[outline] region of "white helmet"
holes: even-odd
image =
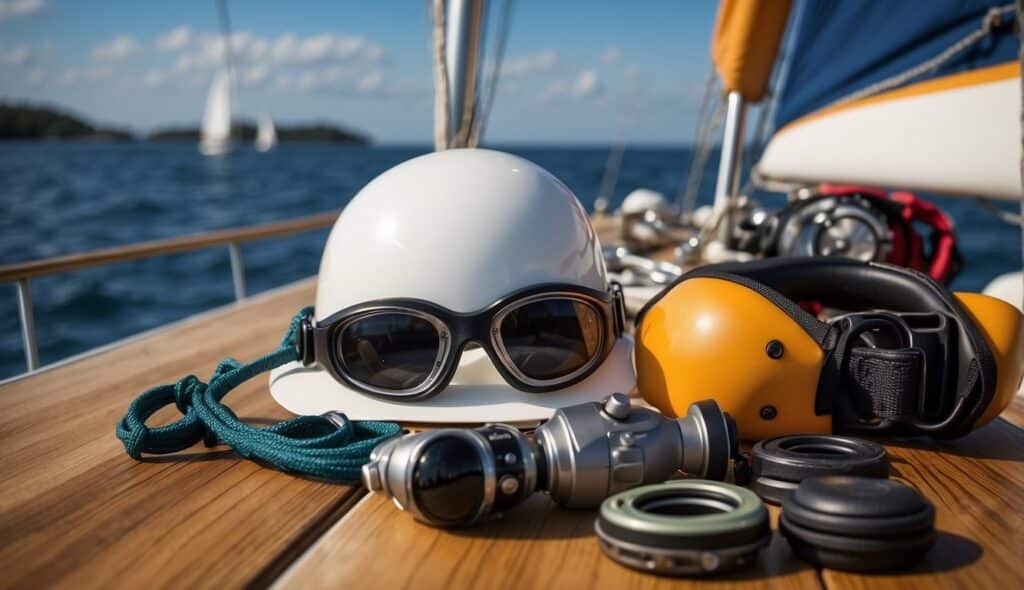
[[[568,285],[603,293],[609,290],[600,244],[583,208],[569,189],[549,173],[527,160],[497,151],[476,149],[443,151],[418,157],[388,170],[364,187],[339,216],[326,244],[320,268],[315,311],[318,326],[336,313],[370,302],[399,298],[424,301],[459,315],[479,312],[515,293],[546,284]],[[511,387],[482,347],[464,350],[448,386],[432,397],[410,401],[371,395],[346,385],[318,366],[286,365],[271,373],[271,391],[278,403],[299,415],[343,411],[349,418],[444,423],[499,421],[526,422],[546,419],[559,407],[602,398],[615,391],[629,392],[635,386],[631,337],[625,336],[608,345],[610,351],[598,368],[580,381],[547,393],[530,393]]]

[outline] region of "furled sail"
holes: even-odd
[[[769,80],[790,10],[790,0],[780,0],[767,2],[740,0],[722,0],[718,9],[712,43],[712,56],[716,70],[725,90],[740,92],[745,100],[752,102],[760,101],[767,90]]]
[[[205,155],[220,155],[230,151],[231,113],[231,98],[230,77],[227,71],[221,71],[216,75],[208,93],[202,122],[201,135],[199,149]]]
[[[782,83],[775,107],[774,132],[757,167],[762,178],[790,182],[834,182],[1015,199],[1020,196],[1020,92],[1019,35],[1014,4],[1001,0],[934,0],[926,4],[906,2],[843,2],[836,0],[816,0],[796,3],[789,28]]]

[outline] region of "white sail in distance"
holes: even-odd
[[[255,144],[256,149],[261,152],[265,152],[274,148],[278,142],[277,133],[272,119],[266,114],[262,114],[259,119]]]
[[[227,153],[231,150],[231,83],[229,74],[225,71],[221,71],[215,77],[209,91],[206,102],[202,124],[199,148],[204,155],[221,155]]]

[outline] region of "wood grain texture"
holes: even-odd
[[[933,441],[924,438],[888,445],[895,477],[922,492],[936,507],[936,525],[939,535],[936,545],[920,566],[908,572],[883,575],[858,575],[826,570],[821,573],[828,588],[1024,588],[1024,431],[1002,419],[998,419],[956,441]]]
[[[498,520],[464,531],[444,531],[419,524],[378,495],[370,495],[358,504],[280,578],[278,588],[343,587],[371,578],[378,587],[457,588],[687,587],[709,582],[728,587],[815,587],[819,581],[818,572],[792,557],[787,544],[777,534],[771,547],[761,557],[757,568],[744,576],[701,580],[675,580],[647,575],[623,568],[604,558],[591,531],[594,511],[563,511],[541,494]],[[1024,513],[1024,431],[1003,420],[998,420],[958,441],[939,442],[922,439],[888,442],[896,478],[922,491],[936,506],[939,541],[924,563],[910,572],[868,576],[825,570],[819,579],[829,588],[903,588],[1024,587]]]
[[[115,349],[0,387],[0,587],[78,586],[159,587],[211,587],[238,586],[271,578],[347,509],[356,496],[353,488],[297,478],[240,459],[225,448],[206,449],[201,445],[178,454],[135,461],[126,456],[113,428],[134,396],[150,386],[172,382],[192,372],[206,380],[219,359],[228,355],[247,360],[275,349],[292,315],[313,299],[313,282],[306,281],[193,322],[189,321]],[[267,421],[289,417],[269,396],[265,377],[258,376],[227,397],[227,401],[242,416]],[[177,418],[176,411],[164,410],[152,422]]]
[[[817,571],[794,558],[784,540],[776,534],[770,546],[761,554],[756,568],[743,574],[686,580],[649,575],[623,567],[604,556],[592,531],[596,511],[570,511],[558,507],[545,494],[536,494],[524,504],[508,512],[503,518],[460,530],[441,530],[418,523],[380,496],[373,493],[361,501],[277,581],[275,588],[354,588],[368,585],[377,588],[473,588],[506,589],[643,588],[647,589],[695,587],[710,583],[719,588],[821,588]]]

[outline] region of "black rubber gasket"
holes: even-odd
[[[909,567],[922,559],[935,543],[934,507],[916,491],[897,481],[851,476],[829,476],[806,479],[784,502],[779,520],[779,529],[799,557],[818,566],[840,570],[865,572],[891,570]]]
[[[790,435],[758,442],[753,448],[751,454],[752,489],[766,501],[778,504],[806,478],[830,475],[854,475],[879,478],[886,478],[890,474],[886,450],[881,445],[865,440],[846,436],[826,435]]]

